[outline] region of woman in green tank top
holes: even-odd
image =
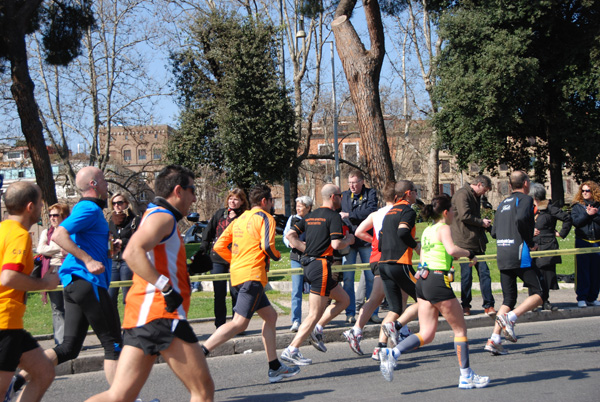
[[[420,332],[409,336],[392,349],[382,349],[380,353],[381,371],[386,380],[391,381],[397,358],[402,354],[432,342],[438,326],[438,317],[440,312],[454,331],[454,344],[460,368],[459,388],[468,389],[486,387],[490,378],[476,375],[470,367],[466,325],[461,306],[451,287],[452,278],[450,272],[454,258],[468,257],[473,265],[476,261],[474,254],[455,245],[452,239],[450,228],[454,215],[450,197],[445,194],[434,198],[431,204],[424,207],[421,215],[426,219],[434,219],[434,224],[426,228],[422,236],[420,259],[420,268],[417,274],[418,278],[416,288]]]

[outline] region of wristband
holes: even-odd
[[[156,288],[162,291],[163,291],[164,287],[169,283],[169,278],[163,275],[160,275],[160,276],[154,285]]]
[[[163,296],[167,296],[173,292],[173,287],[171,286],[166,292],[162,291],[161,292]]]

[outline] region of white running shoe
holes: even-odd
[[[581,300],[579,301],[578,302],[578,306],[579,308],[583,308],[587,307],[587,305],[586,301],[582,300]]]
[[[380,370],[385,380],[391,382],[393,379],[393,372],[396,366],[396,359],[393,354],[393,349],[389,348],[382,348],[379,353],[380,363]]]
[[[283,364],[282,363],[278,370],[273,370],[269,369],[268,374],[269,382],[274,383],[280,381],[285,378],[288,378],[294,376],[300,372],[300,367],[296,366],[289,367]]]
[[[372,355],[371,358],[376,361],[379,361],[379,357],[380,347],[375,347]]]
[[[303,366],[312,364],[312,360],[308,358],[304,358],[300,352],[298,349],[298,351],[293,353],[291,352],[286,348],[282,353],[281,355],[281,359],[287,362],[289,362],[299,366]]]
[[[342,334],[348,343],[352,351],[361,356],[365,354],[364,353],[361,348],[360,346],[360,342],[362,339],[362,335],[355,336],[353,328],[349,330],[345,331]]]
[[[488,339],[488,340],[484,348],[484,350],[488,351],[494,355],[505,355],[508,353],[507,352],[500,343],[494,343],[492,339]]]
[[[388,337],[388,342],[389,344],[392,348],[398,345],[398,332],[396,331],[395,324],[394,322],[389,322],[382,325],[382,329],[386,337]]]
[[[323,340],[323,334],[314,329],[311,333],[309,339],[309,343],[316,349],[320,351],[325,353],[327,350]]]
[[[459,381],[458,388],[465,389],[479,388],[483,388],[487,386],[489,382],[489,377],[485,376],[480,376],[471,371],[471,376],[467,377],[461,375]]]
[[[499,324],[503,331],[502,331],[507,340],[513,342],[517,342],[517,337],[514,328],[515,322],[508,319],[507,313],[501,315],[497,315],[496,320],[498,324]]]
[[[290,331],[295,333],[296,332],[298,331],[300,324],[300,322],[296,321],[295,320],[290,328]]]

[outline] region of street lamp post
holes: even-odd
[[[331,61],[332,83],[332,95],[333,117],[334,148],[335,170],[335,183],[339,188],[340,184],[339,154],[338,145],[338,119],[336,97],[336,84],[335,75],[334,52],[334,45],[333,41],[329,41],[331,46]]]

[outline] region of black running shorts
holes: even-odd
[[[0,330],[0,371],[13,372],[17,369],[19,363],[22,355],[40,346],[38,343],[28,332],[23,329],[6,329],[4,330]]]
[[[332,278],[331,271],[331,263],[325,258],[316,258],[307,265],[303,266],[305,279],[310,285],[310,292],[320,296],[329,297],[330,291],[338,285],[338,282]]]
[[[149,355],[157,355],[162,351],[168,348],[175,337],[179,338],[188,343],[196,343],[198,340],[192,328],[186,320],[168,319],[157,319],[140,327],[124,329],[124,345],[128,345],[143,350],[144,354]]]
[[[518,292],[516,279],[519,278],[523,281],[524,285],[529,288],[529,294],[531,295],[536,294],[542,296],[542,286],[534,268],[529,267],[527,268],[518,268],[507,270],[500,270],[500,278],[503,295],[503,305],[508,306],[511,310],[515,307],[517,300]]]
[[[452,289],[451,284],[445,271],[438,271],[430,270],[426,279],[420,278],[417,280],[416,287],[416,293],[417,297],[426,300],[433,304],[448,300],[454,299],[456,297]]]

